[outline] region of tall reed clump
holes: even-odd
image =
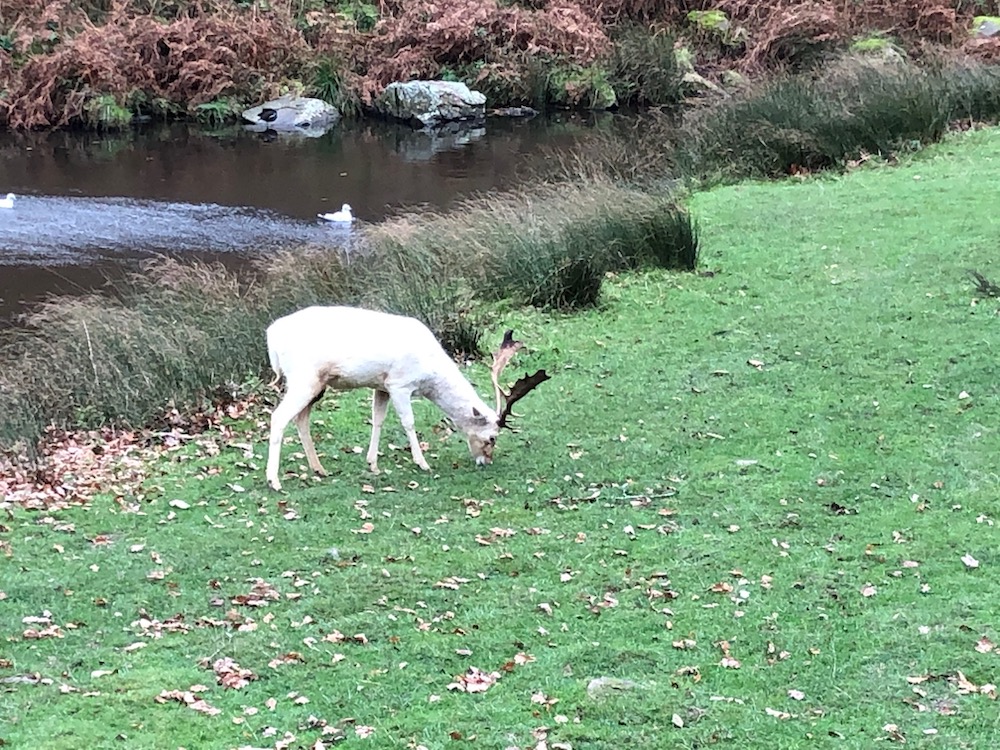
[[[876,63],[849,59],[832,65],[819,77],[804,75],[782,78],[722,103],[685,123],[683,137],[675,139],[682,171],[703,178],[737,179],[750,176],[771,176],[834,166],[865,152],[887,156],[904,149],[940,140],[950,123],[958,119],[995,120],[1000,114],[1000,72],[991,67],[922,68],[902,63]]]
[[[181,410],[199,407],[220,388],[232,391],[238,385],[268,372],[263,332],[271,320],[311,304],[360,304],[392,310],[392,304],[382,304],[382,292],[360,286],[376,280],[364,264],[351,264],[340,249],[299,248],[276,255],[251,274],[237,274],[219,264],[168,260],[150,264],[141,275],[116,283],[117,300],[99,296],[60,298],[44,303],[28,316],[24,328],[7,334],[0,343],[0,447],[29,449],[50,424],[60,428],[95,427],[110,423],[140,427],[156,420],[172,405]],[[414,314],[431,324],[446,345],[454,344],[455,350],[475,355],[479,333],[439,295],[434,297],[415,283],[411,286],[397,285],[411,292],[412,306],[396,311]]]
[[[0,406],[5,416],[0,428],[0,442],[8,445],[19,439],[37,437],[49,423],[61,427],[92,427],[111,422],[140,426],[163,412],[169,401],[191,406],[197,395],[260,371],[260,359],[250,338],[252,329],[257,337],[262,317],[238,279],[221,266],[198,265],[186,266],[171,262],[150,269],[153,281],[134,281],[117,302],[101,296],[58,299],[43,304],[27,318],[27,329],[3,342],[3,365],[0,369]]]
[[[382,224],[368,237],[375,248],[390,246],[397,236],[408,253],[419,247],[418,253],[443,269],[444,278],[452,278],[459,268],[465,294],[487,300],[509,299],[515,303],[557,308],[576,308],[597,303],[602,282],[607,272],[644,267],[693,269],[697,262],[697,234],[690,216],[668,195],[652,193],[597,178],[535,187],[530,190],[472,199],[450,214],[410,214]],[[420,283],[429,282],[436,271],[425,275]],[[460,287],[453,294],[464,294]]]
[[[962,120],[974,122],[995,121],[1000,119],[1000,68],[995,65],[975,65],[973,66],[955,66],[944,69],[941,74],[947,82],[949,105],[953,120]]]

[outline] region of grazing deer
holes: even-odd
[[[411,398],[418,395],[435,403],[466,436],[477,465],[491,464],[497,435],[511,417],[512,405],[550,377],[542,370],[518,380],[507,394],[499,387],[499,373],[523,344],[512,339],[512,331],[507,331],[500,349],[494,355],[492,378],[498,403],[495,410],[485,404],[427,327],[413,318],[356,308],[312,306],[273,321],[266,331],[269,360],[277,382],[283,375],[286,382],[286,394],[272,412],[266,478],[272,489],[281,490],[278,472],[284,429],[294,419],[310,468],[321,475],[327,475],[319,461],[309,429],[310,410],[328,387],[337,390],[373,388],[372,429],[367,458],[371,472],[376,472],[380,434],[390,400],[408,437],[413,460],[421,469],[429,470],[415,430]]]

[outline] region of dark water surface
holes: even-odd
[[[145,258],[166,255],[219,258],[238,265],[252,255],[293,243],[342,244],[349,231],[321,223],[315,216],[349,202],[359,220],[373,222],[404,209],[428,205],[444,209],[458,199],[489,190],[511,188],[531,176],[550,174],[557,169],[555,156],[593,135],[593,128],[580,119],[489,120],[483,129],[436,137],[404,127],[374,122],[347,123],[319,138],[267,137],[237,129],[214,133],[183,125],[161,126],[121,134],[69,133],[0,133],[0,195],[16,193],[14,210],[0,210],[0,326],[32,301],[51,293],[75,293],[93,289]]]

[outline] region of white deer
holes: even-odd
[[[265,331],[269,357],[276,381],[285,376],[286,394],[272,412],[266,478],[272,489],[281,490],[278,473],[284,430],[294,419],[310,468],[321,476],[327,473],[319,462],[309,428],[310,410],[328,387],[337,390],[373,388],[372,429],[367,455],[370,470],[376,474],[380,434],[390,400],[408,437],[413,460],[421,469],[430,470],[415,430],[411,399],[414,395],[427,398],[438,406],[466,436],[471,453],[478,465],[491,464],[497,435],[511,417],[510,406],[550,376],[542,370],[518,380],[507,394],[501,390],[498,380],[500,372],[520,346],[508,331],[499,351],[495,355],[492,376],[497,398],[496,410],[486,405],[425,324],[413,318],[356,308],[312,306],[275,320]],[[507,404],[501,410],[501,396]]]

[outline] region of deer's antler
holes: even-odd
[[[500,347],[493,355],[493,364],[491,370],[491,378],[494,386],[496,398],[496,410],[498,414],[501,412],[503,392],[499,384],[499,375],[510,361],[516,352],[524,347],[523,342],[513,340],[513,329],[508,329],[505,333]]]
[[[508,421],[514,416],[511,410],[514,403],[515,403],[540,384],[550,378],[543,368],[532,375],[524,374],[526,375],[516,381],[508,394],[505,394],[505,405],[499,415],[499,427],[508,427]]]
[[[543,370],[539,370],[533,375],[526,374],[515,382],[508,393],[504,393],[499,383],[499,376],[516,352],[524,347],[523,342],[513,340],[513,330],[506,330],[500,348],[493,354],[493,365],[491,369],[492,380],[495,390],[499,424],[501,428],[507,426],[507,422],[513,415],[511,409],[514,404],[543,382],[551,377]]]

